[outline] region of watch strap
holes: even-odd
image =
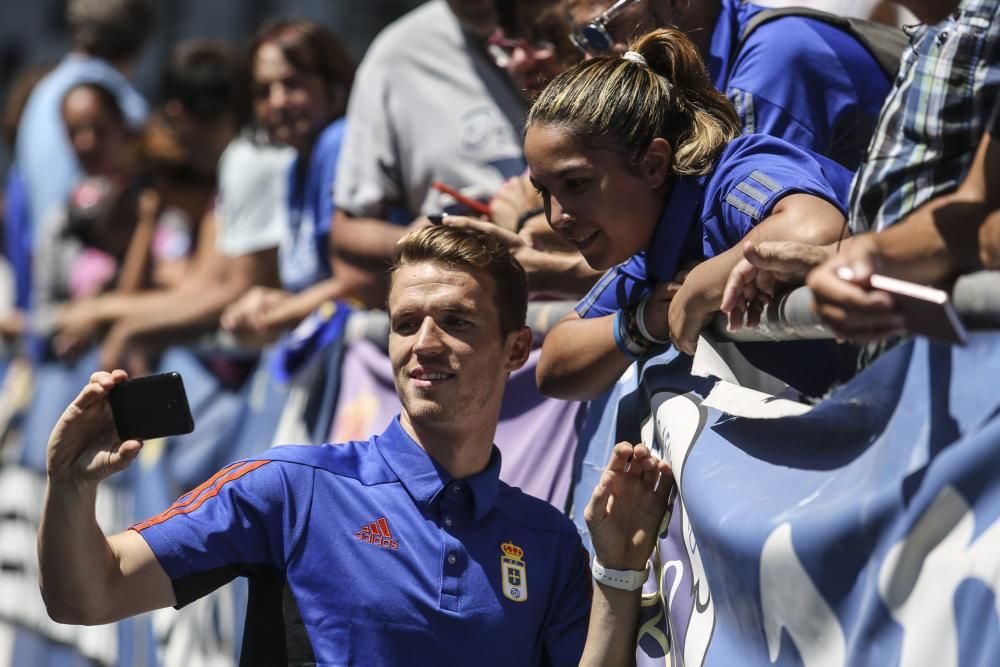
[[[649,568],[648,563],[645,569],[639,571],[633,570],[618,570],[607,568],[600,564],[595,556],[592,562],[592,573],[595,581],[619,589],[629,591],[633,591],[641,589],[644,585],[648,577]]]

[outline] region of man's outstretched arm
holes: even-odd
[[[119,442],[107,398],[109,389],[128,378],[124,371],[97,372],[58,421],[50,437],[47,454],[48,481],[38,540],[41,593],[49,614],[56,622],[89,625],[108,623],[139,613],[176,604],[171,581],[142,537],[131,530],[107,538],[97,524],[95,509],[97,488],[101,480],[126,468],[141,450],[142,443],[135,440]]]

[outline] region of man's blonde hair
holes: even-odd
[[[439,263],[450,268],[482,270],[494,279],[494,300],[500,321],[501,333],[505,335],[525,326],[527,306],[527,285],[524,270],[502,242],[494,237],[477,230],[443,226],[433,226],[412,233],[401,239],[390,273],[390,292],[395,277],[399,270],[406,266],[426,262]]]
[[[673,149],[671,172],[684,175],[701,175],[710,171],[715,159],[727,143],[741,133],[740,119],[729,100],[715,88],[693,43],[679,29],[667,28],[651,32],[631,44],[629,49],[643,58],[628,59],[618,56],[604,56],[582,62],[553,79],[531,107],[525,127],[552,125],[564,127],[585,143],[621,149],[633,165],[641,160],[652,140],[658,137],[666,139]]]

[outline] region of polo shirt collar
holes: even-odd
[[[667,203],[661,216],[646,254],[646,267],[647,277],[654,283],[673,281],[682,260],[689,259],[692,252],[700,253],[700,243],[696,251],[692,250],[692,239],[696,240],[700,235],[694,234],[698,227],[700,218],[699,213],[709,176],[677,176],[675,180]]]
[[[467,484],[472,496],[474,517],[477,521],[486,516],[496,503],[499,490],[499,474],[501,466],[501,456],[499,450],[493,446],[488,464],[481,472],[461,480],[456,480],[442,467],[435,462],[419,444],[415,442],[402,426],[397,415],[382,434],[377,439],[377,446],[384,459],[411,496],[420,506],[431,507],[437,503],[446,489],[456,484]]]

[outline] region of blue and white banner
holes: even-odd
[[[595,419],[574,506],[581,507],[616,440],[640,438],[660,451],[676,472],[680,494],[655,554],[653,573],[645,588],[638,651],[638,665],[706,666],[759,665],[826,666],[1000,665],[1000,462],[1000,334],[975,334],[965,349],[919,339],[896,348],[827,399],[811,407],[708,377],[691,376],[691,359],[669,352],[631,369],[608,398],[604,413]]]

